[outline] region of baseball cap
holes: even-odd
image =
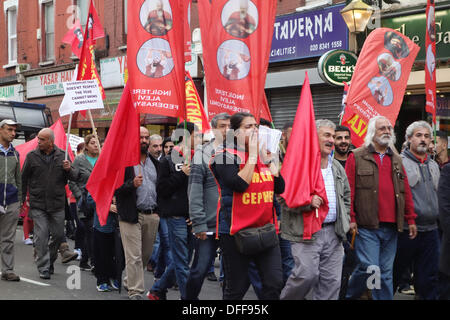
[[[1,121],[0,122],[0,127],[3,127],[5,124],[10,125],[14,125],[18,127],[21,125],[19,123],[14,121],[10,119],[5,119]]]

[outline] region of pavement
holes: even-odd
[[[46,280],[40,279],[36,266],[33,259],[33,245],[24,245],[22,225],[18,225],[16,234],[15,249],[15,273],[21,277],[21,282],[16,282],[0,281],[0,300],[128,300],[127,292],[122,288],[121,294],[117,291],[105,292],[98,292],[96,288],[96,279],[93,273],[89,271],[82,271],[78,268],[79,262],[75,260],[66,264],[61,264],[60,255],[54,265],[55,271],[50,280]],[[222,300],[222,293],[219,282],[215,282],[205,279],[199,298],[201,300]],[[144,274],[146,291],[154,284],[154,274],[145,270]],[[169,289],[167,296],[168,300],[180,300],[179,290]],[[244,298],[244,300],[256,300],[257,298],[252,288],[250,288]],[[413,300],[413,296],[401,294],[396,294],[393,300]],[[215,269],[215,274],[219,277],[219,262],[216,258]],[[74,242],[68,238],[69,248],[74,250]]]

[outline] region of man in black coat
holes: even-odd
[[[441,171],[438,190],[438,198],[440,214],[439,218],[440,220],[440,225],[443,232],[441,248],[439,268],[440,274],[440,299],[450,300],[450,164],[446,164]]]
[[[34,245],[36,250],[37,258],[36,262],[40,278],[45,279],[50,279],[50,274],[53,273],[53,264],[57,257],[58,249],[64,237],[65,201],[67,201],[65,187],[69,179],[75,181],[78,177],[78,171],[72,167],[69,160],[65,160],[65,153],[54,144],[54,132],[48,128],[44,128],[38,134],[38,148],[28,153],[22,171],[22,201],[24,201],[28,191],[30,195],[30,209],[29,216],[34,220]]]
[[[159,167],[159,162],[148,154],[150,136],[148,130],[144,127],[140,127],[140,133],[141,155],[140,164],[133,167],[127,167],[125,171],[124,183],[115,193],[119,218],[119,226],[124,250],[126,267],[126,276],[124,280],[124,285],[128,290],[128,295],[131,300],[142,300],[144,291],[144,267],[146,267],[153,250],[153,245],[158,231],[159,221],[156,190],[156,184]]]

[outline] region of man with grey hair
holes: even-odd
[[[38,134],[38,148],[28,153],[25,160],[22,171],[22,201],[24,201],[28,191],[30,195],[30,209],[29,216],[34,222],[34,243],[37,255],[36,262],[40,278],[45,279],[50,279],[50,275],[54,272],[54,268],[53,264],[57,257],[58,249],[64,237],[65,202],[66,198],[65,187],[69,179],[75,181],[77,180],[79,171],[71,167],[70,161],[65,159],[65,153],[54,144],[55,137],[52,129],[44,128]]]
[[[161,136],[157,134],[154,134],[150,136],[149,146],[148,151],[150,155],[154,158],[159,161],[161,159],[162,155],[162,144],[163,140]]]
[[[361,147],[351,151],[346,164],[346,171],[351,190],[351,230],[356,233],[355,246],[355,252],[358,259],[358,263],[350,279],[346,296],[347,299],[358,299],[366,289],[371,289],[373,300],[393,300],[393,285],[392,280],[393,266],[397,245],[397,232],[403,232],[405,219],[408,225],[409,236],[412,240],[416,237],[417,231],[415,220],[414,206],[408,180],[402,164],[402,159],[394,150],[394,130],[389,120],[381,115],[370,119],[364,145]],[[374,284],[368,277],[375,272],[377,276]]]
[[[339,296],[344,250],[342,242],[346,240],[346,234],[349,230],[350,216],[350,189],[344,169],[332,156],[336,127],[334,123],[326,119],[316,120],[316,125],[319,141],[321,156],[321,168],[327,195],[329,210],[320,230],[313,234],[311,240],[303,240],[303,234],[304,226],[303,213],[317,209],[324,203],[323,199],[316,195],[312,196],[310,204],[300,208],[291,208],[282,211],[281,236],[291,242],[292,254],[295,261],[295,265],[279,298],[288,300],[297,299],[304,299],[311,291],[313,300],[337,300]]]
[[[214,139],[203,145],[199,145],[195,152],[189,182],[188,192],[189,200],[189,215],[192,222],[192,228],[195,235],[195,256],[186,285],[186,299],[191,300],[197,300],[202,287],[203,281],[208,272],[211,265],[215,258],[217,249],[219,244],[215,238],[216,226],[216,217],[219,194],[217,186],[213,175],[209,167],[209,163],[216,150],[224,141],[227,132],[230,127],[230,115],[226,113],[219,113],[211,121],[211,125],[214,135]]]
[[[20,281],[20,277],[14,273],[14,245],[17,226],[19,216],[19,212],[21,197],[21,178],[19,156],[12,143],[16,135],[16,130],[19,124],[13,120],[5,119],[0,122],[0,157],[3,158],[0,162],[0,245],[2,265],[1,274],[1,279],[8,281]]]
[[[412,193],[415,211],[417,215],[416,222],[418,232],[416,239],[409,239],[405,232],[398,235],[397,253],[394,265],[394,290],[396,290],[402,274],[411,264],[413,265],[414,287],[416,294],[420,299],[429,300],[437,299],[439,252],[439,236],[437,223],[439,212],[437,191],[440,174],[439,165],[427,155],[427,151],[432,138],[432,128],[426,121],[415,121],[407,127],[405,137],[409,145],[401,154],[402,159]],[[406,232],[408,227],[403,227]]]

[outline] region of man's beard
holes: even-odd
[[[425,144],[421,144],[416,147],[416,152],[420,154],[424,154],[428,152],[428,149],[426,145]]]
[[[388,144],[393,144],[393,140],[392,136],[385,134],[381,137],[376,136],[375,138],[375,141],[381,146],[386,147],[390,145]]]
[[[148,152],[149,144],[143,143],[141,143],[141,154],[147,154]]]
[[[342,155],[346,155],[348,153],[349,149],[349,144],[345,144],[346,146],[344,147],[342,147],[344,144],[339,144],[341,145],[335,145],[335,150],[338,154]],[[343,149],[343,148],[345,148],[344,152]]]

